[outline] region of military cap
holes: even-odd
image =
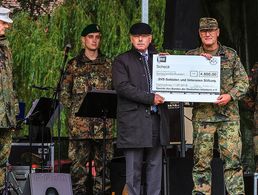
[[[139,22],[141,23],[136,23],[132,25],[129,31],[129,32],[131,35],[144,34],[150,34],[152,33],[152,29],[151,28],[148,24],[144,23],[143,23]]]
[[[95,24],[91,24],[89,25],[88,25],[85,27],[81,33],[81,36],[85,36],[91,33],[100,32],[100,28],[99,25]]]
[[[199,30],[203,30],[216,29],[218,28],[218,23],[216,19],[215,18],[211,18],[205,17],[204,18],[200,18],[199,25]]]
[[[13,22],[12,18],[11,20],[9,16],[10,10],[9,9],[2,7],[0,7],[0,20],[7,23],[13,23]]]

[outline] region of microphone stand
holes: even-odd
[[[53,106],[54,108],[55,109],[57,105],[55,104],[59,104],[57,110],[57,118],[58,124],[57,122],[58,134],[58,173],[60,173],[60,169],[61,151],[61,138],[60,140],[61,134],[61,117],[60,100],[61,84],[63,80],[65,71],[66,69],[66,61],[67,63],[69,48],[70,50],[71,46],[70,44],[67,44],[65,48],[64,57],[61,70],[60,71],[60,75],[56,88],[55,92],[53,96],[54,102],[53,100],[54,104]],[[53,136],[53,131],[52,134]],[[52,143],[52,140],[51,141]]]

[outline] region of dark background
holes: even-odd
[[[221,32],[219,40],[224,45],[234,48],[238,53],[241,58],[241,60],[245,67],[247,72],[250,73],[250,70],[256,61],[258,62],[257,46],[258,44],[258,0],[199,0],[166,0],[166,11],[164,33],[164,41],[163,45],[164,49],[179,50],[190,50],[200,45],[198,34],[198,25],[200,17],[215,17],[218,21]]]

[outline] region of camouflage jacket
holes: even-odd
[[[107,59],[101,54],[93,61],[87,58],[84,53],[84,48],[79,54],[79,55],[69,61],[67,67],[62,84],[61,97],[61,101],[65,107],[69,109],[68,119],[69,133],[71,138],[86,139],[102,139],[103,137],[102,126],[103,128],[103,123],[102,119],[96,118],[88,118],[76,117],[75,114],[78,110],[88,90],[88,89],[92,88],[101,90],[110,89],[112,85],[111,76],[111,62]],[[107,138],[112,138],[112,131],[113,125],[111,119],[107,119]]]
[[[227,94],[231,95],[231,101],[227,105],[223,106],[219,106],[215,104],[211,103],[195,103],[193,110],[193,121],[198,121],[213,122],[233,120],[239,120],[239,114],[238,101],[244,96],[247,91],[249,86],[248,77],[244,68],[236,52],[232,49],[228,47],[222,46],[219,42],[219,47],[218,51],[216,55],[221,57],[221,87],[220,85],[221,94]],[[203,47],[199,47],[186,53],[189,55],[200,55],[200,53],[204,53]]]
[[[249,78],[250,81],[250,85],[247,93],[241,102],[242,108],[243,109],[252,113],[253,114],[254,124],[255,130],[254,131],[255,135],[258,135],[258,93],[258,63],[254,64],[254,65],[252,69],[252,73]]]
[[[18,102],[16,98],[16,94],[13,88],[13,79],[12,70],[13,66],[12,57],[11,51],[9,47],[9,43],[6,38],[7,37],[1,36],[3,37],[0,37],[0,86],[0,128],[6,128],[15,127],[16,125],[16,115],[18,112]]]

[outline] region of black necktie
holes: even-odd
[[[148,63],[148,54],[147,53],[143,53],[142,55],[144,60],[144,63],[147,75],[148,84],[149,88],[149,92],[153,91],[152,90],[152,83],[150,69]]]
[[[147,53],[143,53],[142,55],[145,63],[144,63],[146,70],[147,74],[147,78],[149,87],[149,92],[152,92],[152,80],[150,70],[148,63],[148,55]],[[151,111],[155,113],[159,110],[158,109],[156,105],[152,105],[151,107]]]

